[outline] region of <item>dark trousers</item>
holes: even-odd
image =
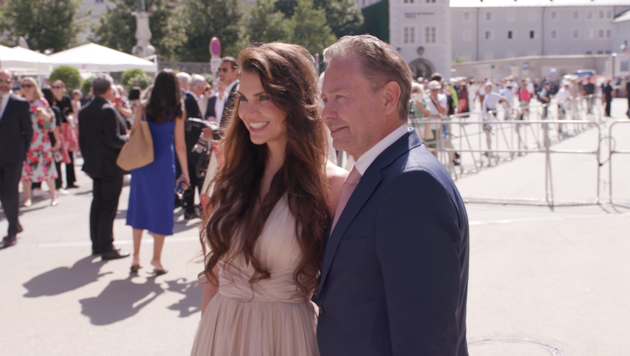
[[[196,174],[196,165],[201,155],[197,154],[188,154],[188,169],[190,180],[190,185],[189,189],[185,191],[183,199],[184,208],[187,213],[194,213],[195,211],[194,196],[195,198],[195,190],[200,191],[203,180],[198,178]]]
[[[627,97],[628,103],[628,107],[627,116],[630,117],[630,90],[627,95],[628,95],[628,99]]]
[[[70,162],[66,164],[65,163],[66,173],[66,187],[73,185],[76,183],[76,178],[74,166],[74,152],[68,152],[70,157]],[[61,177],[61,172],[58,168],[59,174]]]
[[[605,114],[607,117],[611,117],[611,100],[606,100],[605,113]]]
[[[93,199],[90,214],[90,235],[92,242],[92,249],[96,252],[107,252],[113,250],[113,226],[116,215],[120,195],[123,185],[123,176],[115,176],[109,177],[93,178]]]
[[[17,234],[19,222],[18,220],[19,208],[19,193],[18,188],[22,170],[22,163],[4,162],[0,162],[0,199],[8,224],[8,236],[14,236]]]

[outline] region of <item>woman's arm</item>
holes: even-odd
[[[142,105],[139,105],[138,109],[136,111],[135,117],[131,129],[132,131],[136,129],[137,129],[138,126],[141,120],[141,118],[144,112],[144,109]]]
[[[219,287],[214,285],[211,281],[205,281],[204,286],[202,297],[201,309],[203,314],[212,298],[219,292]],[[218,266],[214,266],[213,271],[214,275],[218,277],[219,270]]]
[[[190,178],[188,172],[188,167],[186,147],[184,132],[184,114],[180,117],[176,118],[175,125],[175,149],[180,165],[182,171],[182,175],[186,184],[190,184]],[[134,126],[136,123],[134,120]]]
[[[55,126],[54,130],[53,131],[53,135],[55,139],[55,144],[52,148],[53,152],[54,151],[58,150],[61,146],[60,130],[59,126]]]

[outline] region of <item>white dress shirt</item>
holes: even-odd
[[[218,124],[220,124],[222,119],[224,108],[230,93],[234,86],[238,84],[240,80],[236,80],[233,82],[228,86],[227,86],[223,96],[223,100],[220,100],[219,96],[217,94],[217,99],[215,103],[215,108],[216,120]]]
[[[369,167],[379,155],[383,152],[390,146],[412,129],[409,128],[407,124],[402,124],[401,126],[392,132],[367,151],[361,156],[358,159],[355,164],[355,167],[359,173],[363,176]]]
[[[1,119],[4,113],[4,111],[8,103],[8,100],[10,96],[12,93],[12,91],[9,91],[6,95],[2,96],[0,96],[0,119]]]
[[[488,110],[497,110],[497,103],[502,99],[506,98],[495,92],[489,92],[484,98],[482,105],[482,121],[491,120],[491,121],[496,120],[496,114],[492,115],[488,114]]]

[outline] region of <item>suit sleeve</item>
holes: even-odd
[[[33,136],[33,125],[31,117],[31,112],[30,105],[26,102],[19,102],[18,117],[19,117],[20,127],[23,133],[23,136],[25,148],[25,152],[28,152],[30,147]]]
[[[460,275],[462,271],[458,258],[461,236],[458,225],[458,214],[446,190],[435,177],[425,171],[413,171],[402,174],[385,189],[377,215],[376,228],[376,249],[383,276],[393,355],[456,356],[459,335],[456,315],[460,291]]]
[[[122,148],[127,141],[126,135],[121,135],[119,130],[118,123],[118,119],[113,109],[111,108],[103,108],[103,115],[101,123],[101,129],[103,141],[106,145],[116,149]]]

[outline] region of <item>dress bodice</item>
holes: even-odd
[[[262,266],[270,272],[270,278],[264,279],[253,284],[249,284],[249,280],[254,273],[254,268],[245,262],[244,256],[240,255],[226,261],[219,261],[219,291],[223,296],[240,299],[244,301],[252,300],[268,302],[303,303],[304,299],[298,296],[298,291],[293,279],[293,274],[299,263],[302,255],[296,235],[296,222],[288,207],[287,197],[285,194],[276,204],[269,216],[257,241],[254,253]]]

